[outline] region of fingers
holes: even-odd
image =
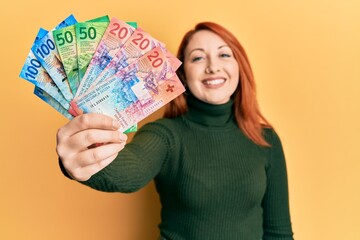
[[[119,151],[123,149],[126,143],[127,137],[126,135],[118,131],[119,123],[111,117],[102,114],[92,113],[84,114],[76,117],[64,126],[58,130],[56,150],[59,157],[68,173],[76,180],[85,180],[90,178],[94,174],[112,162],[116,157]]]
[[[87,150],[82,152],[78,155],[79,163],[80,167],[86,167],[86,166],[98,163],[111,156],[114,154],[116,154],[124,148],[125,143],[108,143],[110,144],[106,144],[93,148]]]
[[[72,150],[78,151],[82,151],[87,149],[90,146],[96,143],[121,143],[126,142],[128,136],[118,131],[103,130],[97,129],[92,129],[90,130],[85,130],[69,137],[68,142],[68,146],[70,146]]]
[[[58,137],[68,137],[73,135],[76,133],[86,129],[95,129],[112,130],[116,130],[120,127],[118,121],[109,116],[102,114],[94,113],[90,113],[88,114],[83,114],[76,117],[71,121],[61,128],[59,129],[58,133]]]
[[[91,176],[101,170],[113,161],[121,150],[125,147],[125,143],[112,143],[108,144],[102,145],[101,146],[86,150],[80,153],[73,156],[73,158],[77,158],[75,162],[71,158],[67,158],[67,161],[63,160],[64,167],[65,167],[71,176],[75,179],[80,181],[84,181],[88,180]]]
[[[83,172],[87,174],[85,174],[80,177],[83,177],[77,180],[81,181],[85,181],[89,179],[90,177],[100,171],[111,163],[116,158],[118,154],[115,154],[101,161],[91,165],[89,165],[83,168]]]

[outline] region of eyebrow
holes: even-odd
[[[196,49],[192,49],[187,55],[189,56],[192,52],[197,51],[202,51],[202,52],[206,51],[202,48],[194,48]],[[218,50],[225,47],[231,48],[227,45],[222,45],[218,47]]]

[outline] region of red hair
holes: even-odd
[[[196,25],[194,29],[187,32],[180,43],[177,56],[180,61],[184,62],[185,50],[192,36],[197,32],[201,30],[209,30],[220,36],[232,50],[235,58],[239,66],[239,77],[240,77],[238,86],[232,97],[234,101],[234,114],[238,127],[243,131],[245,135],[255,143],[261,146],[269,146],[263,136],[263,127],[271,128],[270,124],[260,112],[256,96],[256,87],[253,74],[246,52],[235,36],[225,28],[215,23],[209,22],[203,22]],[[187,102],[184,93],[166,105],[164,115],[167,118],[173,118],[184,114],[187,110]],[[177,74],[185,86],[186,84],[186,79],[183,65],[181,65],[177,71]]]

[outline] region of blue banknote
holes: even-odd
[[[34,54],[38,60],[48,73],[57,86],[60,90],[67,101],[71,101],[73,97],[67,77],[62,63],[58,52],[55,45],[52,30],[43,37],[33,45],[31,49]],[[72,25],[76,23],[76,19],[71,14],[68,18],[63,21],[57,26],[58,28],[67,26]]]
[[[34,90],[34,94],[37,96],[52,107],[64,116],[69,119],[71,119],[74,117],[70,114],[69,114],[67,109],[66,109],[57,101],[55,99],[40,88],[35,86]]]
[[[70,106],[68,101],[64,97],[59,89],[46,71],[31,50],[28,55],[20,73],[20,77],[30,82],[41,89],[46,92],[52,97],[58,101],[64,108],[68,109]],[[48,32],[47,30],[41,28],[38,33],[35,39],[34,44],[44,37]]]

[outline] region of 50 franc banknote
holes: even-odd
[[[123,21],[113,17],[108,25],[108,26],[93,56],[83,77],[76,93],[74,97],[78,97],[85,93],[92,85],[94,81],[100,74],[113,58],[117,52],[125,43],[129,38],[135,30],[134,23],[129,24]]]

